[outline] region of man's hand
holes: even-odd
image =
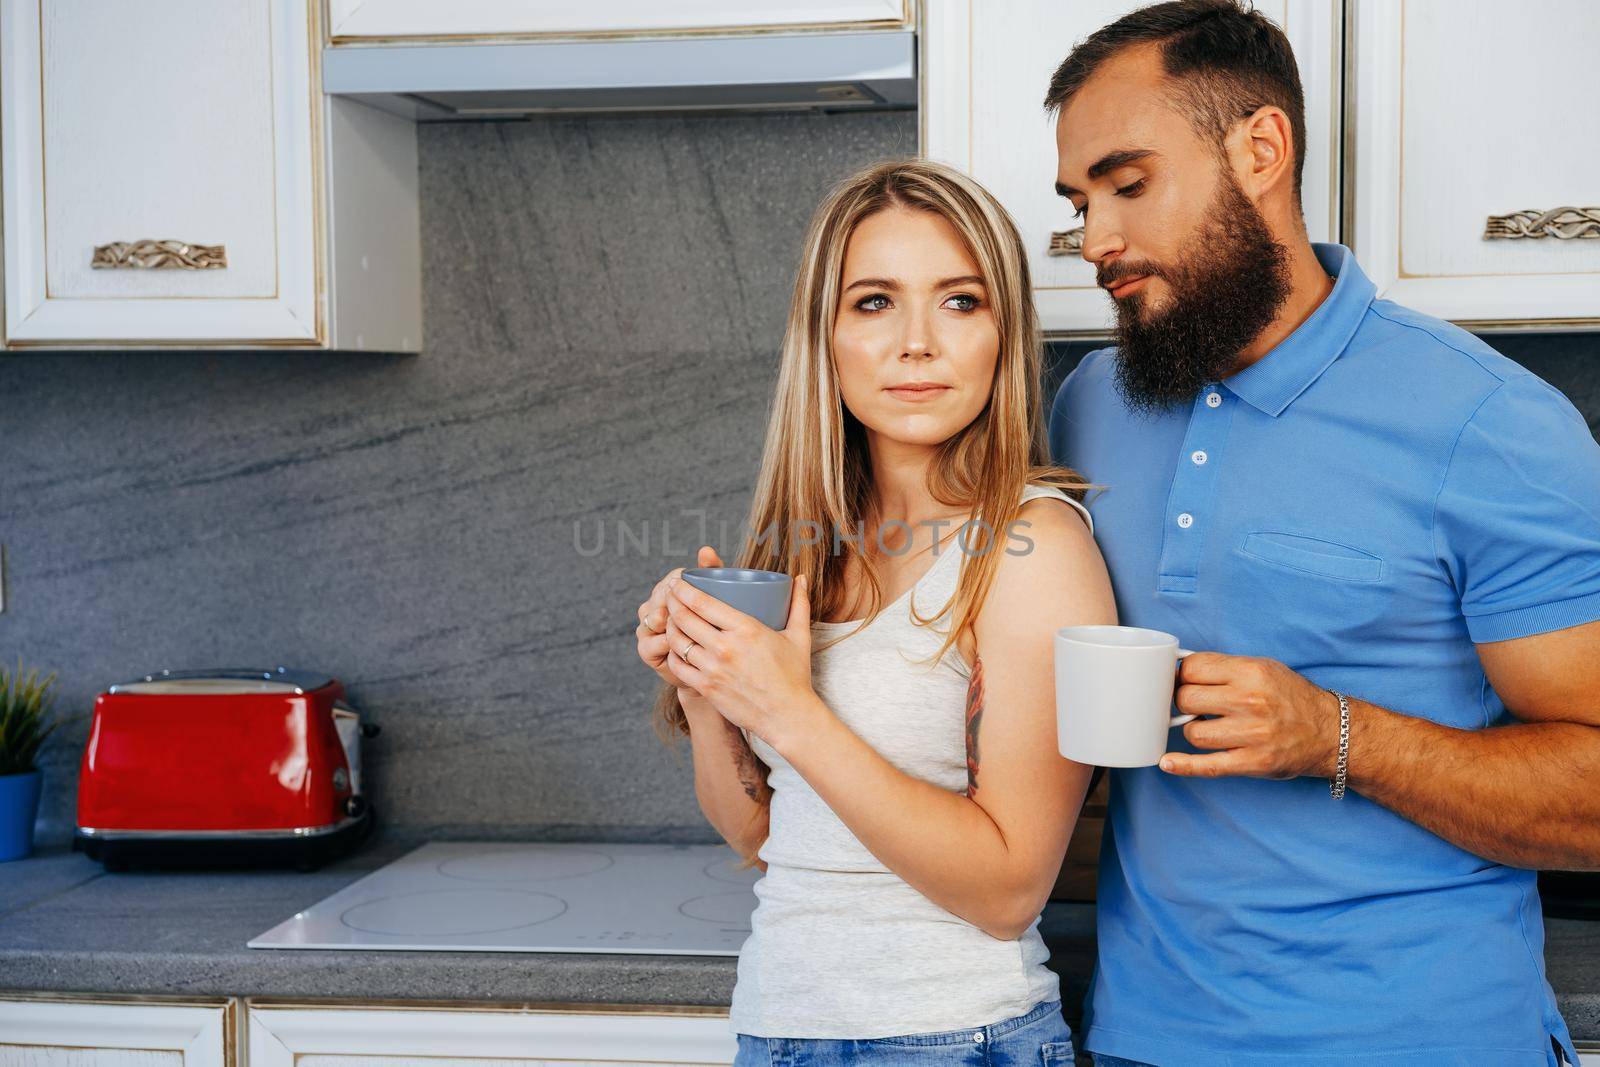
[[[1184,736],[1197,748],[1222,750],[1204,754],[1166,753],[1159,763],[1163,770],[1182,776],[1213,777],[1232,775],[1284,779],[1307,775],[1332,778],[1336,772],[1339,728],[1339,700],[1276,660],[1199,651],[1181,660],[1176,701],[1179,712],[1217,717],[1196,719],[1183,726]]]
[[[1459,847],[1491,861],[1527,869],[1600,870],[1600,792],[1582,787],[1600,774],[1600,620],[1541,634],[1476,645],[1488,682],[1518,721],[1475,728],[1451,726],[1352,697],[1348,788]],[[1166,753],[1162,768],[1186,776],[1246,775],[1281,779],[1304,775],[1332,778],[1337,766],[1338,700],[1280,663],[1265,659],[1196,652],[1182,661],[1176,704],[1183,712],[1218,716],[1187,723],[1184,734],[1196,747],[1222,750],[1208,753]]]

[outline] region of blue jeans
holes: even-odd
[[[1027,1013],[982,1027],[950,1031],[868,1039],[772,1038],[739,1034],[734,1067],[837,1067],[850,1064],[921,1065],[988,1067],[1073,1067],[1076,1058],[1070,1029],[1063,1017],[1060,999],[1040,1003]]]

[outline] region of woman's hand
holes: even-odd
[[[777,748],[774,737],[820,706],[811,683],[810,605],[804,576],[794,580],[787,624],[780,632],[676,577],[668,581],[668,668],[716,707],[729,722],[757,734]]]
[[[672,570],[655,585],[649,598],[638,606],[639,624],[636,628],[637,649],[640,659],[664,681],[684,691],[680,696],[700,696],[673,672],[668,662],[669,648],[667,630],[667,593],[671,582],[676,581],[684,569],[680,567]],[[717,552],[709,546],[699,548],[697,567],[718,567],[724,566]]]

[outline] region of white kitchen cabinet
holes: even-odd
[[[0,999],[0,1067],[233,1067],[237,1019],[240,1006],[232,998],[197,998],[192,1001],[143,1002],[133,997],[98,1000],[86,997],[55,999],[42,995],[36,999]]]
[[[1591,59],[1600,38],[1600,7],[1591,0],[1528,0],[1512,8],[1497,0],[1360,0],[1353,5],[1352,149],[1355,161],[1351,245],[1383,297],[1476,330],[1600,328],[1600,66]],[[1488,231],[1539,234],[1543,236],[1487,238]]]
[[[1014,216],[1026,246],[1042,325],[1054,336],[1104,336],[1115,316],[1110,298],[1095,285],[1093,266],[1083,261],[1074,241],[1082,236],[1068,203],[1054,193],[1056,162],[1053,120],[1041,106],[1052,73],[1078,41],[1141,4],[1142,0],[1014,0],[991,4],[968,0],[923,0],[919,39],[921,90],[920,140],[923,153],[961,168],[990,189]],[[1338,0],[1263,0],[1255,6],[1283,28],[1296,52],[1305,101],[1307,146],[1301,199],[1311,240],[1338,240],[1340,197],[1340,151],[1341,20]]]
[[[510,1067],[605,1063],[730,1064],[738,1047],[726,1012],[714,1009],[624,1008],[567,1011],[560,1008],[447,1006],[380,1008],[278,1004],[250,999],[248,1005],[248,1056],[251,1067],[399,1067],[425,1061],[437,1067],[465,1067],[476,1064]]]
[[[1575,1042],[1575,1047],[1579,1055],[1579,1064],[1575,1067],[1600,1067],[1600,1043],[1594,1042]]]
[[[508,37],[594,35],[627,36],[648,34],[799,30],[867,30],[909,27],[912,23],[911,0],[691,0],[664,5],[657,0],[594,0],[587,4],[529,3],[524,0],[454,0],[449,5],[430,0],[329,0],[330,43],[337,46],[380,38],[424,38],[457,40],[468,37]]]
[[[0,163],[3,167],[4,347],[289,346],[410,351],[420,350],[420,260],[414,124],[376,109],[324,96],[320,84],[320,0],[128,0],[110,5],[82,0],[0,0]]]

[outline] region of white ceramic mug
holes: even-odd
[[[1176,637],[1161,631],[1123,626],[1102,625],[1065,627],[1055,632],[1055,670],[1058,748],[1061,755],[1081,763],[1110,767],[1154,766],[1167,750],[1168,730],[1193,720],[1195,715],[1171,715],[1179,660],[1192,653],[1180,647]]]

